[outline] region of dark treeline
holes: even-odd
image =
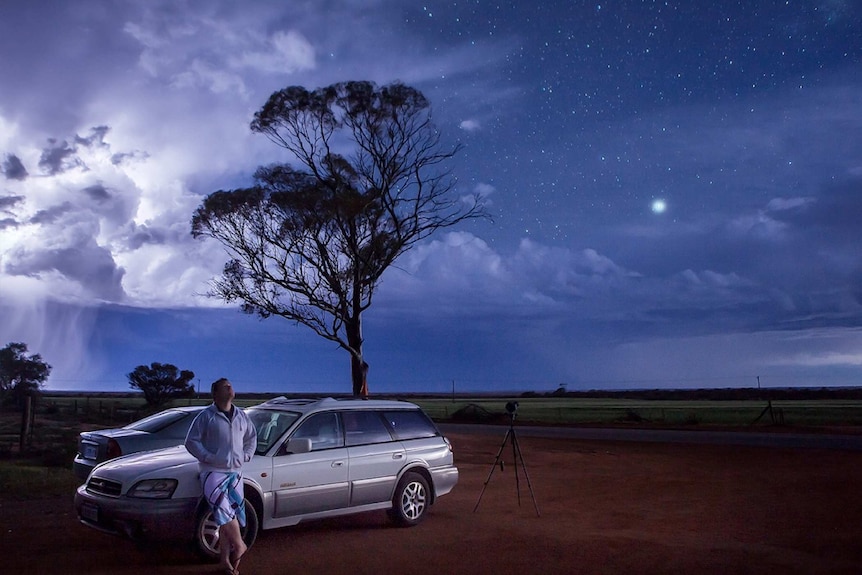
[[[819,388],[807,387],[765,388],[709,388],[685,389],[588,390],[568,391],[561,389],[550,392],[519,392],[510,390],[493,392],[459,393],[454,396],[461,399],[480,397],[563,398],[600,398],[654,400],[711,400],[715,401],[728,400],[818,400],[831,399],[858,400],[862,399],[862,387]],[[337,393],[237,393],[238,399],[263,401],[282,395],[291,398],[316,398],[323,397],[350,398],[351,394]],[[142,397],[140,393],[128,392],[49,391],[42,392],[43,397],[54,397],[125,398]],[[373,394],[374,399],[399,399],[452,397],[451,393],[404,392]],[[209,393],[201,393],[199,397],[203,399],[209,398]]]
[[[786,388],[712,388],[690,389],[654,389],[632,390],[598,390],[570,391],[558,390],[548,393],[525,392],[522,397],[606,398],[652,400],[711,400],[715,401],[742,400],[815,400],[834,399],[857,400],[862,399],[862,387],[832,388],[810,388],[788,387]]]

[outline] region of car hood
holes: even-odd
[[[138,452],[107,461],[95,467],[91,475],[115,481],[122,483],[124,492],[133,484],[143,479],[162,478],[172,478],[177,479],[182,483],[192,481],[196,483],[198,474],[198,462],[183,445],[172,447],[150,451]]]
[[[201,493],[199,463],[183,445],[161,449],[135,453],[109,460],[96,466],[89,477],[98,477],[122,484],[121,494],[126,494],[130,488],[140,481],[150,479],[175,479],[179,482],[172,498],[200,497]],[[271,471],[271,460],[266,457],[256,456],[244,466],[243,475],[250,481],[256,484]]]

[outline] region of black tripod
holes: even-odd
[[[507,443],[511,440],[516,482],[516,486],[519,508],[521,503],[520,488],[520,479],[518,469],[519,462],[523,470],[524,475],[526,479],[537,516],[541,516],[540,515],[533,490],[514,427],[514,422],[517,410],[517,402],[510,402],[505,406],[511,417],[510,425],[498,452],[489,474],[484,484],[478,500],[474,508],[474,512],[476,512],[482,499],[483,494],[491,479],[496,468],[499,466],[502,472],[504,465],[502,459],[502,455]]]
[[[783,412],[779,411],[779,418],[777,419],[771,402],[771,398],[767,395],[767,405],[760,414],[751,424],[752,425],[757,423],[768,413],[770,417],[771,423],[774,425],[780,421],[781,425],[784,423],[783,418]],[[757,376],[757,380],[758,390],[760,390],[760,376]]]
[[[768,413],[771,421],[773,425],[776,424],[776,417],[771,403],[771,399],[767,399],[767,405],[757,418],[752,422],[752,425],[758,422]]]

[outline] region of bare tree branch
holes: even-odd
[[[351,353],[353,394],[365,394],[367,364],[362,353],[362,313],[370,307],[381,276],[398,257],[434,232],[486,214],[478,196],[468,203],[453,195],[455,180],[445,165],[461,148],[442,149],[439,133],[431,121],[430,104],[419,91],[399,83],[379,87],[369,82],[345,82],[311,91],[295,86],[276,92],[255,115],[250,127],[287,151],[295,162],[263,166],[256,171],[254,187],[211,193],[192,216],[192,235],[217,239],[231,256],[220,277],[213,280],[210,294],[227,302],[240,302],[242,310],[266,318],[276,315],[306,326]]]

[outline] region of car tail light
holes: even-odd
[[[120,446],[117,441],[113,439],[109,439],[107,444],[106,457],[108,459],[112,459],[118,457],[122,455],[122,450]]]
[[[449,451],[454,453],[454,450],[452,445],[449,439],[445,437],[443,437],[443,438],[449,449]]]

